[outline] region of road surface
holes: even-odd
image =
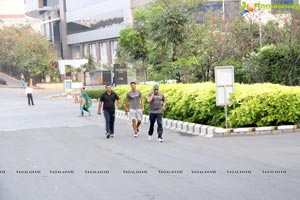
[[[148,124],[142,124],[140,137],[135,138],[129,121],[117,119],[116,124],[115,138],[106,140],[104,126],[104,117],[96,115],[97,103],[93,103],[92,116],[79,117],[79,105],[74,103],[72,99],[48,97],[61,91],[34,90],[34,96],[35,106],[28,106],[24,90],[18,89],[0,88],[1,103],[0,122],[0,200],[139,200],[210,200],[214,199],[223,200],[272,200],[298,200],[300,195],[299,187],[300,183],[300,133],[291,133],[278,135],[213,138],[203,138],[199,136],[189,136],[166,130],[164,134],[164,142],[160,143],[155,139],[151,141],[147,141],[147,134]]]

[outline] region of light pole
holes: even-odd
[[[225,22],[225,0],[222,0],[222,4],[223,14],[223,19]]]

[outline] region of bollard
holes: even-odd
[[[165,118],[162,118],[162,124],[164,128],[167,126],[167,120],[169,119]]]
[[[194,126],[194,130],[192,134],[195,135],[201,135],[201,129],[202,125],[201,124],[197,124]]]
[[[180,121],[176,120],[174,120],[172,121],[172,125],[170,129],[171,130],[176,130],[177,128],[177,123]]]
[[[210,126],[204,125],[200,127],[202,128],[201,129],[200,136],[205,136],[207,133],[207,128]]]
[[[194,128],[196,124],[194,123],[189,123],[188,125],[188,129],[187,134],[193,134],[194,132]]]
[[[184,122],[182,125],[182,127],[181,132],[184,133],[188,133],[188,129],[189,123],[188,122]]]
[[[172,126],[172,122],[175,120],[168,119],[166,123],[167,124],[165,128],[168,129],[170,129]]]
[[[182,130],[182,126],[183,122],[182,121],[178,121],[176,127],[176,129],[175,130],[179,132]]]

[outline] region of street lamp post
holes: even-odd
[[[222,1],[223,17],[224,22],[225,20],[225,0]]]

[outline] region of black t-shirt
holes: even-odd
[[[119,96],[114,92],[112,91],[110,95],[107,94],[107,92],[104,92],[100,97],[100,101],[103,102],[103,110],[108,111],[114,111],[115,109],[115,101],[118,100],[119,100]]]

